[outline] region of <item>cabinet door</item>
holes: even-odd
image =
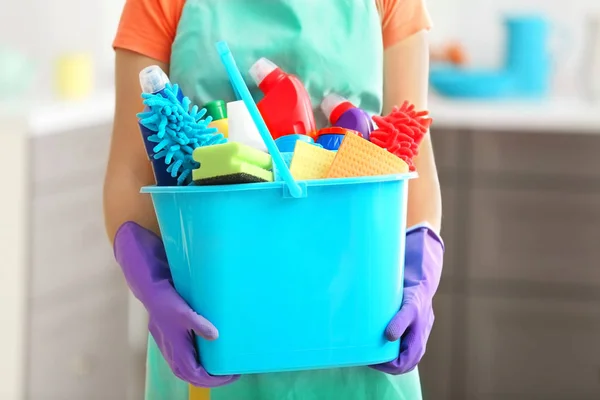
[[[79,287],[80,293],[68,292],[54,302],[36,302],[32,304],[29,339],[27,388],[29,400],[63,400],[88,399],[92,400],[125,399],[128,379],[127,308],[127,297],[125,288],[113,280],[98,280]]]
[[[451,383],[453,328],[453,295],[439,294],[434,297],[434,311],[436,319],[427,346],[426,353],[419,366],[424,400],[451,400]]]
[[[32,295],[34,299],[51,298],[60,291],[75,287],[82,281],[109,273],[118,273],[117,268],[110,266],[114,259],[113,253],[105,232],[102,204],[103,175],[106,168],[110,131],[108,126],[101,126],[82,131],[61,133],[54,135],[38,137],[33,140],[33,169],[32,240],[31,244],[32,264]]]
[[[461,136],[467,134],[453,129],[436,129],[434,125],[432,128],[431,135],[433,147],[435,155],[436,163],[438,170],[445,171],[454,170],[458,165],[458,153]]]
[[[593,135],[518,133],[479,132],[473,135],[473,146],[474,168],[478,171],[516,173],[529,173],[546,175],[550,177],[563,176],[600,177],[600,137]]]
[[[469,301],[467,369],[468,400],[597,400],[600,396],[600,304],[596,303],[509,299],[473,298]]]
[[[541,191],[532,190],[474,190],[472,198],[472,214],[470,219],[469,254],[469,278],[493,280],[494,285],[519,285],[535,283],[561,285],[570,285],[580,291],[597,292],[593,286],[600,286],[600,194]]]
[[[97,181],[89,184],[76,186],[68,191],[43,194],[34,198],[32,210],[32,240],[31,244],[32,280],[31,291],[34,298],[51,298],[62,290],[78,286],[81,281],[108,274],[119,274],[110,244],[105,232],[102,208],[102,199],[101,182]]]
[[[88,182],[98,182],[101,188],[107,164],[111,129],[110,125],[102,125],[95,127],[87,128],[83,131],[78,130],[57,134],[33,138],[32,153],[32,164],[33,184],[32,191],[34,196],[45,193],[54,193],[72,189],[74,185],[82,185]]]
[[[441,236],[444,241],[445,248],[442,281],[450,281],[455,277],[457,268],[465,269],[458,265],[461,261],[456,258],[461,253],[457,247],[461,242],[458,236],[460,234],[457,223],[458,219],[457,199],[457,190],[452,187],[444,185],[441,190],[442,194],[442,225]]]

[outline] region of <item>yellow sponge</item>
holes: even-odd
[[[290,171],[295,180],[300,180],[321,179],[325,177],[335,157],[335,153],[333,152],[299,140],[296,143],[293,156],[290,167]]]
[[[370,176],[403,173],[409,172],[409,165],[400,158],[384,149],[364,139],[357,135],[350,134],[346,134],[337,152],[337,154],[327,174],[327,178],[338,178],[351,177]]]

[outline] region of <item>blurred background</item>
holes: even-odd
[[[425,400],[591,400],[600,398],[600,49],[600,4],[595,0],[427,0],[433,20],[430,112],[434,119],[432,131],[444,200],[443,236],[446,242],[445,270],[435,302],[436,322],[421,369]],[[0,273],[0,398],[9,400],[142,399],[146,332],[144,310],[129,297],[104,234],[101,195],[114,107],[112,42],[124,0],[85,1],[73,0],[5,0],[0,15],[0,142],[5,150],[0,160],[0,175],[4,187],[0,201],[0,250],[4,256]]]

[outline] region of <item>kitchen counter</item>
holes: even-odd
[[[0,198],[0,248],[4,257],[0,274],[0,324],[3,328],[0,344],[0,372],[3,378],[0,390],[0,398],[4,400],[23,400],[96,398],[125,399],[132,369],[129,365],[128,323],[127,319],[128,293],[106,237],[102,209],[102,187],[110,141],[110,117],[108,112],[98,113],[98,105],[77,108],[64,104],[37,108],[40,112],[30,118],[25,112],[11,112],[6,108],[0,110],[0,143],[7,152],[0,160],[0,177],[6,190]]]
[[[497,130],[546,133],[563,133],[600,134],[600,104],[594,104],[575,98],[552,98],[541,102],[523,101],[468,101],[443,99],[432,95],[430,102],[430,106],[435,128],[456,128],[478,130]],[[75,130],[102,124],[111,124],[115,107],[114,98],[114,90],[109,89],[98,93],[89,99],[77,102],[65,101],[41,101],[33,107],[37,110],[28,117],[30,127],[29,132],[33,135],[46,135],[69,130]]]
[[[506,130],[524,132],[532,131],[548,133],[577,133],[600,134],[600,104],[593,104],[580,99],[558,98],[538,102],[526,101],[486,101],[482,102],[450,100],[433,97],[430,100],[430,108],[434,122],[434,127],[447,128],[457,128],[479,130]]]
[[[478,116],[483,109],[491,114],[479,119],[470,117],[465,104],[446,108],[431,108],[451,115],[439,113],[432,135],[443,200],[442,236],[445,242],[444,270],[434,304],[436,319],[424,358],[419,367],[425,400],[562,399],[597,399],[600,392],[599,368],[600,348],[597,339],[600,334],[600,248],[597,243],[600,236],[600,136],[596,135],[600,130],[593,118],[574,123],[569,115],[560,113],[560,107],[547,105],[544,111],[536,110],[517,111],[522,122],[531,117],[528,125],[515,126],[513,121],[503,121],[515,108],[491,110],[474,104],[471,111]],[[564,368],[549,368],[559,354]],[[556,343],[569,343],[569,350],[562,353]],[[586,118],[585,113],[573,111],[577,118]],[[441,129],[439,125],[456,127]]]
[[[35,135],[44,135],[87,127],[112,123],[115,106],[114,91],[108,90],[96,94],[92,97],[81,101],[52,101],[42,102],[36,107],[38,111],[29,118],[31,131]]]

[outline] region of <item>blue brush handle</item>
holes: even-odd
[[[270,133],[250,93],[246,84],[243,79],[231,52],[226,42],[221,41],[216,44],[221,60],[224,65],[238,99],[243,100],[273,160],[275,167],[287,185],[291,196],[297,198],[303,197],[303,189],[294,179],[289,170]]]

